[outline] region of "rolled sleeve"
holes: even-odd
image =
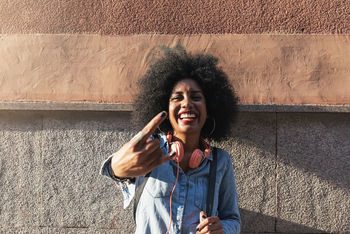
[[[124,209],[128,207],[130,204],[135,194],[135,184],[136,180],[135,178],[131,180],[121,181],[115,181],[118,186],[121,190],[123,195],[124,200],[123,205]],[[111,160],[113,156],[114,155],[110,155],[102,164],[100,171],[100,174],[110,179],[113,179],[110,172],[109,171],[111,167]]]

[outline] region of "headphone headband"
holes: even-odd
[[[210,144],[205,141],[203,137],[200,137],[200,141],[202,145],[204,148],[204,155],[207,159],[209,157],[211,149]],[[167,140],[170,147],[172,140],[173,136],[173,132],[171,131],[170,130],[167,134]]]

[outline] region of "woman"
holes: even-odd
[[[124,196],[124,207],[128,206],[136,192],[138,199],[136,206],[136,233],[240,233],[240,218],[238,206],[238,200],[232,163],[229,155],[226,151],[209,146],[211,140],[219,141],[230,135],[230,128],[237,113],[236,106],[237,100],[225,74],[217,66],[217,59],[209,55],[190,55],[183,48],[178,46],[172,49],[166,49],[165,56],[154,63],[140,81],[140,93],[135,102],[135,110],[133,114],[133,124],[143,129],[134,137],[104,162],[101,173],[119,182]],[[208,190],[210,166],[215,161],[216,166],[214,186]],[[213,199],[207,202],[208,191],[213,193]],[[211,214],[205,214],[208,206],[212,207]]]

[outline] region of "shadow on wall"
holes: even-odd
[[[295,223],[281,219],[270,216],[255,212],[249,211],[244,209],[240,209],[241,218],[242,222],[242,233],[254,233],[255,231],[251,225],[251,223],[255,223],[255,225],[260,225],[255,221],[258,220],[262,223],[275,223],[275,229],[275,230],[271,230],[271,233],[275,233],[279,231],[276,228],[277,224],[279,225],[277,226],[288,227],[288,228],[292,233],[294,229],[295,230],[297,231],[294,233],[327,233],[323,231],[313,228],[307,227],[307,226]]]
[[[335,186],[347,189],[350,189],[350,149],[350,115],[346,113],[276,113],[256,113],[252,115],[251,113],[240,113],[239,120],[235,127],[233,137],[238,144],[246,144],[251,146],[251,148],[258,148],[268,153],[259,156],[268,158],[277,156],[277,160],[285,165],[300,169],[307,173],[315,175],[319,178]]]
[[[277,136],[278,158],[287,165],[291,165],[304,171],[314,174],[319,178],[326,181],[334,186],[344,188],[347,190],[350,189],[350,130],[349,114],[331,114],[327,113],[321,114],[320,113],[298,114],[289,115],[286,113],[278,114]]]
[[[348,230],[349,226],[348,212],[350,181],[350,117],[348,113],[240,113],[239,120],[235,127],[232,138],[224,143],[225,148],[230,150],[236,169],[237,186],[239,190],[243,227],[243,232],[268,232],[309,233],[340,232]],[[255,212],[247,211],[252,208]]]

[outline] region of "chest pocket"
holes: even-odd
[[[176,179],[173,173],[169,173],[169,171],[165,172],[163,171],[165,170],[156,170],[151,173],[150,177],[147,182],[145,189],[152,197],[157,198],[170,197],[172,189]]]
[[[195,190],[195,194],[194,198],[195,198],[194,204],[201,210],[206,210],[206,200],[208,188],[208,178],[204,177],[200,177],[196,179]]]

